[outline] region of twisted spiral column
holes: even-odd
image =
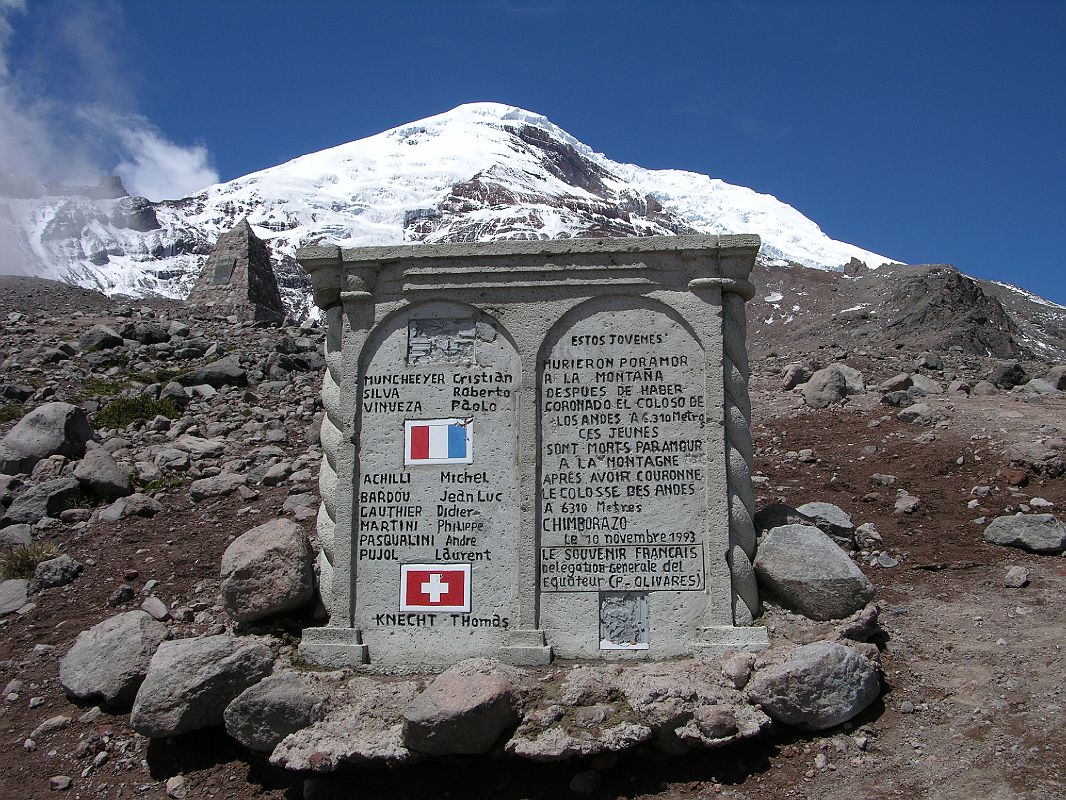
[[[332,617],[334,602],[334,573],[336,526],[336,499],[338,486],[337,463],[340,448],[343,443],[343,433],[344,421],[342,413],[340,382],[342,359],[339,336],[328,335],[326,346],[326,368],[323,379],[322,397],[325,413],[321,426],[321,441],[323,456],[319,474],[319,487],[322,500],[317,520],[317,529],[321,550],[318,559],[320,574],[320,596],[327,611]],[[340,308],[327,310],[328,324],[332,334],[334,326],[340,326]]]
[[[753,442],[751,430],[751,404],[748,392],[749,368],[746,347],[746,325],[745,304],[750,284],[723,287],[723,357],[728,498],[729,526],[729,546],[727,557],[732,577],[734,626],[750,626],[759,609],[758,589],[752,562],[755,554],[756,536],[753,520],[755,502],[752,483],[753,455]]]

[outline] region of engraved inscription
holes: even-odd
[[[541,365],[541,382],[540,589],[545,592],[642,591],[699,591],[705,587],[705,551],[698,531],[705,502],[706,461],[704,452],[705,396],[699,353],[687,331],[666,315],[646,310],[603,312],[579,322],[555,344]]]

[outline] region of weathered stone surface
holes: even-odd
[[[149,663],[158,646],[167,637],[167,628],[142,611],[136,610],[116,615],[79,634],[72,647],[60,662],[59,679],[67,693],[80,700],[100,701],[112,707],[125,708],[130,706],[148,670]]]
[[[0,582],[0,617],[13,613],[23,606],[28,602],[28,587],[29,581],[22,579],[10,579]]]
[[[175,379],[183,386],[190,387],[205,384],[217,389],[227,386],[243,387],[248,386],[248,377],[246,372],[235,359],[227,357],[179,376]]]
[[[331,687],[324,719],[285,737],[275,748],[269,760],[272,764],[294,770],[309,770],[317,772],[331,772],[346,764],[373,762],[392,765],[418,759],[403,743],[402,710],[408,706],[419,691],[419,683],[409,680],[384,682],[374,678],[359,676],[348,682],[344,687]]]
[[[4,512],[2,520],[2,525],[25,524],[33,525],[46,517],[57,517],[62,511],[79,505],[82,501],[80,485],[74,477],[63,477],[41,482],[21,492]]]
[[[630,722],[618,722],[593,733],[579,728],[568,730],[560,726],[552,726],[538,736],[531,736],[520,728],[519,732],[506,743],[505,750],[510,754],[540,762],[560,761],[628,750],[649,740],[654,733],[648,726]]]
[[[146,677],[137,694],[131,717],[131,725],[138,733],[153,738],[171,736],[222,723],[225,708],[235,697],[270,673],[273,663],[273,656],[268,646],[254,640],[219,635],[206,637],[163,642],[152,657]]]
[[[783,663],[759,670],[748,685],[748,696],[775,720],[807,730],[823,730],[845,722],[860,713],[876,699],[880,691],[880,677],[876,665],[849,648],[835,643],[819,642],[800,647]]]
[[[906,373],[901,373],[887,379],[881,384],[880,389],[883,392],[904,391],[908,389],[912,386],[912,379],[910,374]]]
[[[782,389],[788,391],[808,381],[811,375],[810,371],[804,364],[798,363],[794,363],[786,366],[783,372],[782,381]]]
[[[930,394],[940,394],[944,392],[943,386],[938,382],[922,374],[916,374],[912,376],[912,385],[910,388],[911,393],[918,396]]]
[[[306,676],[293,672],[284,672],[269,676],[241,693],[225,708],[224,719],[227,733],[249,749],[269,753],[287,736],[320,720],[324,716],[326,695],[321,688]]]
[[[83,409],[67,403],[53,402],[41,405],[23,417],[7,434],[0,443],[0,470],[7,474],[28,473],[37,462],[52,455],[62,455],[68,458],[79,458],[85,453],[85,444],[95,436]]]
[[[230,495],[240,487],[247,484],[246,476],[230,472],[223,472],[217,475],[193,481],[190,487],[190,495],[195,500],[199,500]]]
[[[69,584],[79,576],[83,569],[82,565],[66,554],[42,562],[37,565],[34,575],[29,584],[29,590],[31,594],[38,592],[45,589],[54,588]]]
[[[303,529],[294,521],[282,518],[264,524],[250,530],[233,541],[222,556],[220,578],[223,603],[228,614],[237,621],[247,622],[298,609],[310,601],[313,595],[313,555]]]
[[[805,615],[818,620],[843,618],[865,606],[874,596],[874,587],[844,551],[818,528],[801,525],[787,525],[772,530],[761,539],[754,564],[756,575],[764,588]]]
[[[15,524],[0,529],[0,551],[14,547],[29,545],[32,541],[32,527],[26,523]]]
[[[975,383],[971,391],[972,395],[977,397],[993,395],[998,391],[996,386],[991,382],[986,380],[982,380]]]
[[[1044,376],[1044,380],[1058,390],[1062,391],[1066,391],[1066,365],[1060,365],[1054,367]]]
[[[924,403],[915,403],[897,412],[897,418],[901,421],[921,425],[932,425],[944,418],[942,412]]]
[[[1066,524],[1059,520],[1053,514],[1019,514],[1011,516],[1001,516],[994,519],[984,532],[984,537],[987,542],[998,545],[1018,547],[1035,553],[1046,554],[1056,554],[1066,550]]]
[[[1054,438],[1043,441],[1021,442],[1013,444],[1006,452],[1006,458],[1011,466],[1022,467],[1037,474],[1042,474],[1052,478],[1060,477],[1066,470],[1066,443],[1060,438]]]
[[[1018,362],[1014,361],[998,363],[989,372],[988,380],[995,386],[1002,389],[1010,389],[1018,385],[1025,383],[1028,379],[1028,375]]]
[[[515,684],[519,672],[483,657],[460,662],[439,675],[418,695],[404,713],[404,743],[411,750],[432,755],[478,754],[487,752],[504,732],[518,723],[519,692]]]
[[[797,508],[798,512],[812,520],[812,524],[821,530],[843,547],[854,548],[854,533],[855,527],[850,516],[836,505],[820,502],[810,502]]]
[[[132,494],[130,472],[119,465],[106,450],[98,447],[88,451],[85,456],[74,469],[74,476],[88,493],[97,498],[105,500],[112,500]]]
[[[99,518],[104,521],[117,521],[130,516],[151,517],[162,511],[162,505],[156,500],[142,493],[135,493],[126,497],[120,498],[99,513]]]
[[[79,338],[78,343],[79,349],[83,352],[89,352],[116,348],[123,346],[123,340],[121,335],[110,327],[102,325],[95,325]]]
[[[926,369],[934,371],[943,371],[944,365],[942,358],[938,355],[929,351],[925,351],[920,354],[915,363],[915,369]]]
[[[785,503],[775,502],[757,511],[753,519],[755,530],[760,534],[777,527],[790,524],[800,524],[815,525],[814,520],[808,517],[797,509]]]
[[[814,408],[825,408],[844,399],[848,393],[846,377],[835,365],[814,372],[810,379],[801,388],[802,395],[806,404]]]

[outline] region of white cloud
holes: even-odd
[[[16,32],[11,21],[27,11],[25,0],[0,0],[0,173],[13,173],[21,183],[28,179],[41,183],[76,185],[95,184],[106,174],[119,174],[129,192],[154,200],[175,199],[194,193],[219,180],[207,147],[201,143],[185,145],[170,140],[155,124],[135,111],[134,92],[115,54],[114,31],[120,24],[116,7],[73,6],[65,10],[53,32],[73,66],[80,82],[70,94],[80,100],[65,101],[40,91],[46,76],[19,73],[11,62],[9,46]]]
[[[202,144],[186,146],[171,141],[147,119],[138,115],[122,115],[99,108],[81,110],[81,116],[90,121],[106,136],[114,140],[120,158],[113,168],[131,194],[145,196],[152,200],[175,199],[187,196],[219,181],[219,175],[213,166],[209,150]]]

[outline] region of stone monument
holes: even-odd
[[[478,654],[520,664],[547,664],[552,658],[655,659],[767,646],[766,630],[751,624],[760,604],[751,560],[755,546],[745,304],[755,291],[748,279],[761,241],[757,236],[688,236],[534,241],[365,248],[311,247],[298,251],[327,324],[319,541],[320,593],[330,618],[326,627],[305,629],[299,652],[310,662],[331,666],[441,667]]]
[[[242,320],[278,324],[285,320],[285,311],[272,267],[269,249],[264,241],[257,237],[246,218],[242,218],[234,227],[220,235],[215,247],[194,284],[187,301],[192,306],[209,307],[221,315],[235,315]]]

